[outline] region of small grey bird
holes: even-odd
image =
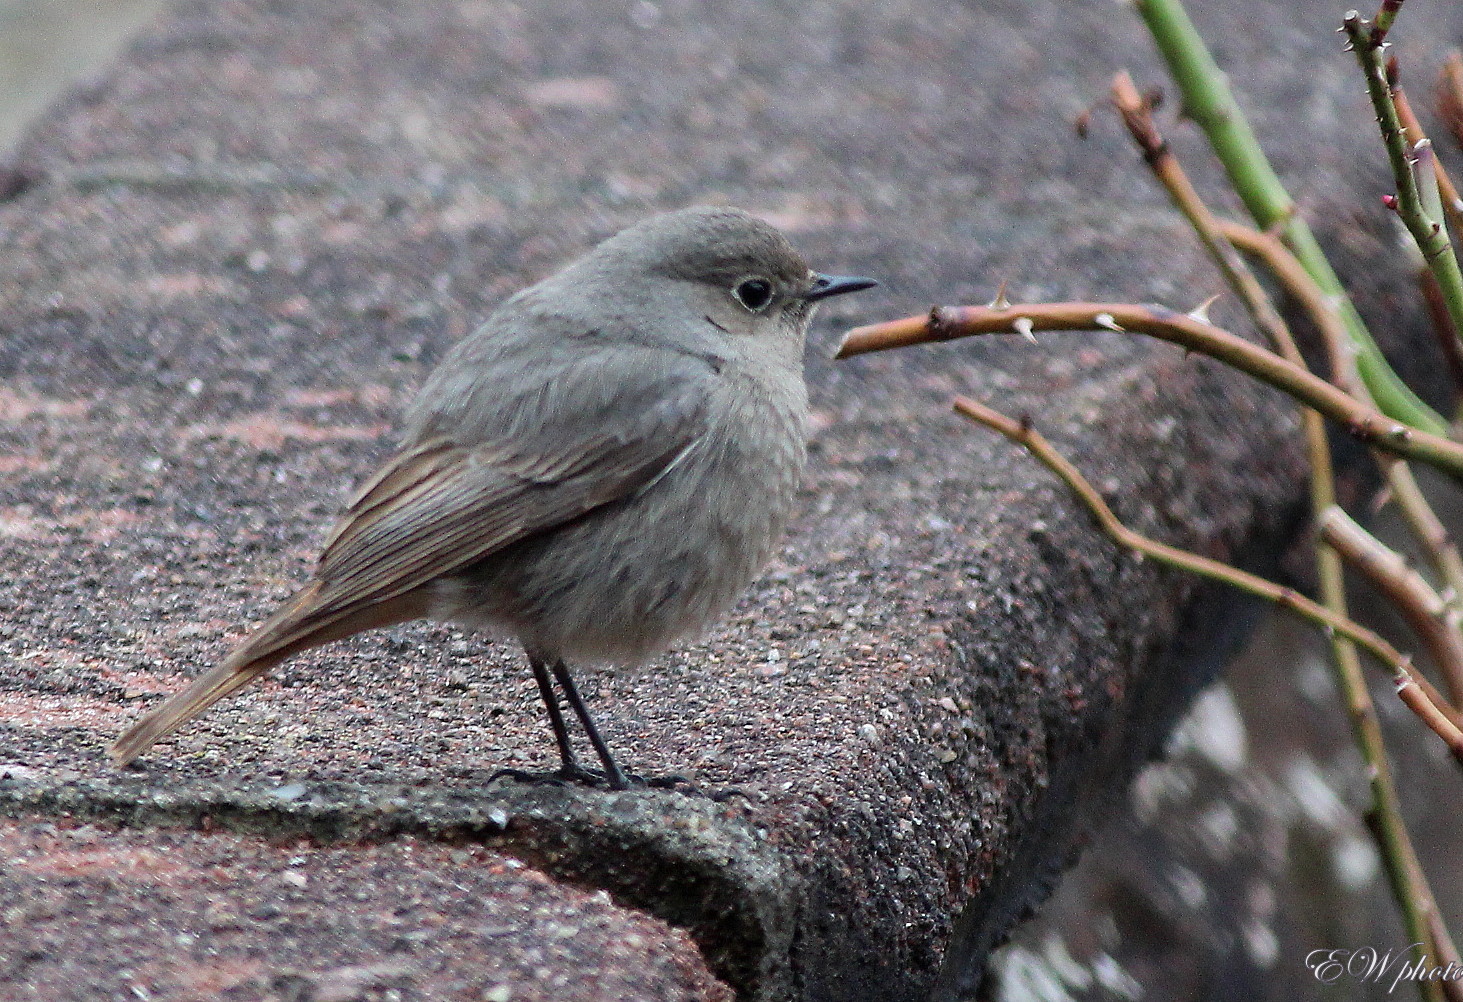
[[[543,698],[562,761],[555,778],[595,783],[600,777],[577,764],[550,674],[596,749],[608,787],[623,790],[628,784],[576,691],[566,660],[633,664],[704,628],[731,604],[767,560],[789,516],[805,459],[806,389],[801,369],[805,332],[818,300],[875,286],[871,279],[822,275],[811,270],[778,230],[738,209],[701,207],[657,216],[615,235],[557,274],[511,297],[442,360],[408,412],[402,449],[354,495],[326,544],[312,580],[222,662],[140,719],[110,749],[119,766],[131,762],[156,741],[297,652],[374,628],[423,617],[506,632],[521,641]]]

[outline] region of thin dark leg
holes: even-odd
[[[614,760],[607,745],[599,734],[572,679],[567,665],[561,660],[556,660],[551,667],[554,676],[573,710],[581,722],[595,750],[603,764],[608,785],[612,790],[626,790],[629,786],[626,777]]]
[[[566,775],[572,775],[578,772],[580,768],[573,752],[564,719],[543,658],[529,652],[528,659],[548,715],[561,758],[561,771]]]
[[[555,772],[541,773],[511,768],[501,768],[491,776],[489,782],[505,776],[527,783],[560,785],[572,782],[593,786],[605,781],[606,777],[602,776],[595,770],[585,768],[578,763],[572,747],[565,720],[547,668],[547,659],[526,648],[527,657],[549,718],[561,759],[560,768]]]

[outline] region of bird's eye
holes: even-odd
[[[732,288],[732,296],[743,306],[750,311],[756,313],[766,308],[773,298],[773,287],[769,281],[759,278],[749,278],[741,281]]]

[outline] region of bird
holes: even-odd
[[[707,628],[733,603],[767,562],[790,516],[806,458],[807,395],[802,359],[807,328],[819,301],[877,285],[873,279],[813,272],[779,229],[747,212],[729,207],[696,206],[647,218],[604,241],[558,272],[510,297],[444,356],[406,412],[400,447],[350,498],[321,551],[312,577],[219,663],[135,722],[109,748],[116,766],[126,766],[164,737],[287,659],[303,651],[362,632],[424,618],[517,638],[537,684],[559,752],[560,767],[542,779],[628,789],[634,776],[616,762],[575,685],[569,664],[634,665]],[[553,683],[583,727],[603,770],[579,764]]]

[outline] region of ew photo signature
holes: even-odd
[[[1374,947],[1326,949],[1312,950],[1306,957],[1306,965],[1318,981],[1328,984],[1346,982],[1386,984],[1390,993],[1403,983],[1463,981],[1463,967],[1453,961],[1445,965],[1438,964],[1421,952],[1422,943],[1414,943],[1407,947],[1382,951]]]

